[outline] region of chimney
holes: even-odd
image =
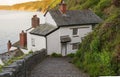
[[[9,51],[12,45],[10,39],[7,44],[8,50]]]
[[[33,15],[32,20],[32,28],[37,28],[35,27],[39,26],[39,22],[40,22],[38,17],[36,16],[38,15]]]
[[[20,34],[20,47],[24,47],[27,46],[27,33],[25,33],[22,29],[22,32]]]
[[[59,3],[60,7],[59,9],[62,14],[65,14],[67,9],[67,5],[64,0],[62,0],[60,4]]]

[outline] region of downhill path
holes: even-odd
[[[71,61],[67,58],[51,58],[49,57],[43,61],[34,68],[31,72],[31,73],[30,77],[89,77],[89,76],[83,73],[72,64],[68,62]]]

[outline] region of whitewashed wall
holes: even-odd
[[[67,27],[61,27],[60,30],[60,36],[64,36],[69,35],[71,39],[71,42],[67,43],[67,54],[72,53],[74,53],[78,50],[72,50],[72,45],[73,43],[77,43],[82,41],[81,38],[85,36],[90,32],[92,31],[92,25],[83,25],[85,26],[81,26]],[[73,28],[78,28],[79,29],[78,32],[78,36],[76,37],[73,36]],[[90,27],[88,28],[81,28],[83,27]]]
[[[61,47],[60,36],[64,36],[69,35],[71,38],[71,42],[68,42],[67,45],[67,54],[72,53],[74,53],[78,50],[72,50],[72,44],[75,43],[81,42],[81,38],[85,36],[90,32],[92,31],[92,26],[90,25],[85,25],[83,26],[66,27],[62,27],[56,31],[51,34],[47,36],[47,47],[48,55],[52,54],[54,52],[61,54]],[[73,28],[79,28],[78,37],[74,37],[72,33],[73,33],[72,27]],[[87,28],[80,28],[82,27],[89,27]]]
[[[50,14],[49,12],[48,12],[45,17],[45,22],[50,24],[54,26],[57,26],[56,22],[54,20]]]
[[[51,34],[47,36],[47,47],[48,55],[52,54],[53,52],[61,54],[61,49],[60,36],[59,37],[60,33],[59,30],[57,30]]]
[[[35,51],[40,50],[44,48],[46,48],[46,38],[45,37],[36,35],[28,34],[28,38],[27,43],[28,41],[28,47],[27,45],[29,52],[31,50]],[[35,41],[35,46],[32,46],[32,39],[36,40]]]

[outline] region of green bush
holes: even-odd
[[[115,75],[115,73],[113,69],[112,70],[111,61],[111,56],[110,58],[111,54],[110,52],[103,51],[105,52],[87,52],[83,53],[85,54],[82,59],[85,59],[82,61],[80,61],[80,58],[76,58],[78,57],[74,58],[75,61],[73,61],[75,65],[79,68],[84,70],[85,72],[89,73],[91,77],[97,77],[103,75],[107,76],[108,75]]]
[[[66,56],[72,58],[76,55],[74,53],[71,53]]]
[[[2,70],[3,66],[1,64],[0,67],[0,73]]]
[[[84,9],[88,9],[90,6],[91,8],[97,4],[98,4],[99,0],[86,0],[85,3],[81,4],[81,7],[79,8]]]
[[[29,50],[29,54],[32,54],[33,53],[32,49],[30,52]]]
[[[61,54],[53,53],[52,52],[51,57],[62,57],[62,55]]]
[[[99,10],[98,9],[102,11],[107,7],[111,5],[111,0],[100,0],[100,1],[96,7],[95,6],[95,10]]]
[[[99,52],[100,50],[100,39],[101,38],[97,37],[93,40],[92,41],[90,45],[90,47],[91,51],[95,52]]]

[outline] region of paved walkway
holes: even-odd
[[[90,77],[86,75],[84,73],[80,72],[80,70],[76,68],[73,64],[69,63],[69,59],[65,58],[48,58],[43,61],[32,70],[30,77]]]

